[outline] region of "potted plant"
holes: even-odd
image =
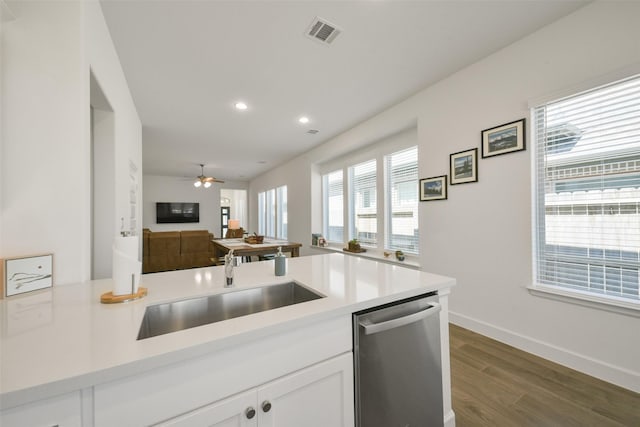
[[[403,251],[399,250],[398,249],[395,253],[396,258],[400,261],[404,261],[405,257]]]
[[[355,252],[359,252],[361,249],[360,243],[356,237],[348,242],[348,249],[351,251]]]

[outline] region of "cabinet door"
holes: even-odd
[[[267,384],[258,389],[258,427],[350,427],[354,425],[353,399],[353,358],[352,353],[348,353],[310,367]]]
[[[208,405],[172,419],[155,425],[159,427],[248,427],[257,427],[258,411],[256,404],[256,389]]]
[[[52,427],[56,426],[63,427],[81,427],[81,403],[79,391],[68,394],[14,408],[9,409],[0,413],[0,426],[5,427]]]

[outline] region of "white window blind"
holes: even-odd
[[[270,237],[276,237],[276,205],[275,188],[270,190],[266,191],[266,230],[264,235]]]
[[[288,233],[287,192],[287,186],[281,186],[276,189],[277,203],[277,227],[276,237],[280,239],[287,239]]]
[[[534,131],[536,143],[536,237],[535,264],[538,283],[636,302],[640,301],[639,277],[640,255],[640,76],[629,79],[539,106],[534,109]]]
[[[364,162],[349,168],[350,181],[352,190],[351,193],[350,205],[351,238],[357,238],[361,244],[375,246],[377,241],[377,220],[376,187],[376,159]]]
[[[323,186],[324,212],[323,216],[324,230],[324,235],[328,242],[338,242],[342,243],[344,239],[343,234],[344,227],[343,206],[343,171],[339,170],[323,175]]]
[[[258,233],[261,235],[265,235],[266,231],[266,192],[260,192],[258,195]]]
[[[385,248],[392,250],[400,250],[414,254],[418,254],[418,150],[416,146],[408,149],[385,156],[386,194],[386,209]]]

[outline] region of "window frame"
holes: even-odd
[[[402,250],[407,254],[415,255],[419,255],[419,207],[420,203],[419,198],[419,166],[418,157],[419,151],[417,145],[389,153],[383,156],[384,166],[384,172],[385,194],[384,198],[385,206],[384,205],[385,213],[384,219],[385,223],[384,232],[384,248],[389,251]],[[393,172],[391,163],[393,156],[400,155],[414,148],[416,152],[415,177],[398,182],[397,188],[399,207],[404,206],[402,195],[404,189],[400,187],[407,187],[407,183],[412,182],[412,193],[413,198],[409,201],[413,206],[403,208],[412,210],[415,217],[416,227],[418,234],[409,239],[417,250],[415,251],[402,247],[395,242],[393,238],[394,203],[393,194],[395,181],[393,181]]]
[[[597,90],[607,86],[611,86],[628,80],[639,79],[640,75],[625,75],[613,74],[586,83],[580,87],[573,87],[563,92],[529,102],[531,126],[529,128],[529,140],[533,142],[531,146],[532,194],[532,261],[533,282],[527,287],[531,294],[538,296],[637,317],[640,317],[640,300],[566,286],[546,283],[539,279],[539,264],[544,258],[544,230],[540,218],[545,217],[548,208],[554,209],[552,205],[547,206],[545,199],[546,190],[540,190],[540,186],[548,185],[547,178],[541,176],[544,166],[539,164],[542,154],[536,131],[539,125],[536,110],[548,104],[579,96],[584,93]],[[577,202],[572,208],[573,215],[589,215],[588,207],[583,207]],[[587,254],[585,261],[587,266],[596,266],[598,259]],[[607,173],[602,173],[593,178],[602,182],[602,178]],[[558,209],[557,215],[568,214]],[[576,184],[566,183],[567,188],[573,184],[577,192]],[[605,269],[609,260],[605,259],[603,266]],[[576,214],[574,208],[578,208],[580,213]]]

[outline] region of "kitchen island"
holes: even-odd
[[[0,419],[3,426],[31,424],[71,426],[147,425],[161,423],[165,425],[197,425],[200,418],[228,420],[234,417],[251,426],[286,426],[288,420],[313,420],[336,426],[353,424],[352,336],[351,316],[354,312],[437,290],[442,310],[440,314],[445,425],[454,425],[450,394],[447,296],[455,281],[450,278],[341,254],[329,254],[287,259],[287,276],[275,277],[273,261],[243,264],[235,270],[234,288],[224,288],[224,267],[211,267],[143,275],[141,284],[148,289],[148,297],[124,304],[106,305],[99,303],[100,295],[113,289],[111,279],[73,285],[57,286],[48,290],[0,301],[0,318],[3,324],[0,345]],[[325,296],[318,299],[141,340],[136,339],[147,306],[184,299],[286,282],[292,280]],[[317,398],[319,392],[323,403],[314,408],[304,407],[305,397]],[[288,393],[288,388],[302,390],[310,383],[307,394]],[[283,413],[283,406],[300,413]]]

